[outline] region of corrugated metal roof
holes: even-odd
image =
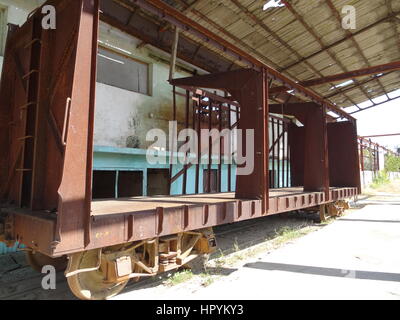
[[[371,1],[367,0],[330,0],[339,15],[344,16],[341,12],[344,5],[353,5],[356,10],[356,30],[346,30],[342,28],[341,23],[328,5],[328,0],[297,0],[287,1],[293,9],[289,11],[288,7],[273,8],[263,11],[263,6],[268,0],[194,0],[170,0],[178,10],[183,11],[185,6],[194,5],[187,13],[188,17],[230,41],[247,52],[296,80],[302,81],[400,60],[400,20],[388,19],[370,28],[368,27],[391,15],[391,11],[388,0]],[[364,82],[370,80],[371,76],[357,79],[354,83],[341,89],[333,88],[333,84],[324,84],[312,88],[323,97],[329,97],[332,102],[344,107],[372,100],[399,88],[400,84],[399,72],[393,72],[360,86]],[[391,1],[393,12],[400,12],[400,1]],[[366,29],[352,38],[342,40],[349,36],[349,32],[353,33]],[[328,50],[324,50],[327,45],[343,40]],[[320,51],[320,53],[300,63],[297,62]],[[196,41],[200,41],[189,34],[184,34]],[[221,33],[216,27],[224,28],[225,32]],[[299,15],[304,22],[299,20]]]
[[[285,6],[263,10],[263,6],[269,0],[162,0],[192,20],[231,43],[250,55],[296,81],[305,81],[396,61],[400,61],[400,0],[280,0]],[[366,76],[355,79],[346,86],[337,87],[341,82],[320,84],[311,89],[337,106],[344,107],[355,105],[369,106],[374,104],[376,98],[384,95],[386,99],[394,97],[390,93],[400,87],[399,71],[392,71],[379,76]],[[188,32],[183,31],[183,37],[193,43],[190,47],[198,46],[197,52],[189,48],[187,43],[180,48],[194,57],[198,52],[202,53],[203,65],[207,62],[206,55],[210,56],[209,64],[213,67],[225,65],[228,69],[247,66],[243,61],[233,60],[232,56]],[[346,5],[353,5],[356,11],[356,30],[347,30],[342,27],[342,8]],[[160,18],[144,11],[139,12],[150,17],[164,30],[169,26]],[[171,34],[164,31],[157,32],[153,29],[153,38],[163,39],[165,46]],[[135,6],[130,0],[103,0],[104,3],[114,2],[125,7],[127,3]],[[217,62],[211,56],[214,52],[224,58],[225,63]],[[136,26],[136,31],[144,29]]]

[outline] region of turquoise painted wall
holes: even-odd
[[[147,169],[170,169],[169,164],[160,164],[153,165],[148,163],[146,156],[147,151],[142,149],[119,148],[99,146],[95,146],[94,151],[94,159],[93,170],[129,171],[139,171],[143,172],[143,195],[146,196],[147,190]],[[192,166],[188,171],[187,193],[191,194],[195,193],[195,184],[196,166]],[[228,192],[228,165],[222,165],[222,192]],[[176,195],[182,194],[183,175],[172,184],[171,194]],[[200,165],[200,179],[199,188],[200,194],[204,192],[202,183],[203,179],[203,171],[208,169],[208,164]],[[231,175],[233,191],[236,187],[236,167],[232,166]],[[179,163],[173,166],[173,173],[175,174],[183,169],[183,165]],[[165,156],[168,163],[170,155],[169,152],[161,151],[156,156]],[[174,156],[181,158],[185,155],[179,153],[175,153]],[[213,163],[212,169],[218,170],[218,165]],[[214,162],[218,159],[216,157],[212,159]]]
[[[142,149],[120,148],[99,146],[95,146],[94,151],[94,170],[127,171],[141,171],[143,174],[143,195],[147,196],[147,169],[169,169],[169,164],[162,164],[152,165],[148,163],[146,156],[147,151]],[[191,194],[195,193],[195,184],[196,166],[192,166],[188,171],[187,193]],[[285,186],[286,181],[289,177],[290,182],[290,167],[288,172],[287,170],[286,161],[279,160],[281,171],[284,167],[284,175],[275,176],[277,181],[279,179],[281,187]],[[228,165],[222,165],[222,192],[228,192]],[[183,175],[173,183],[171,193],[174,195],[182,194]],[[208,164],[204,164],[200,166],[200,183],[199,187],[200,193],[204,192],[202,183],[203,179],[203,172],[208,169]],[[231,178],[232,182],[232,192],[236,187],[236,166],[232,166]],[[183,165],[177,164],[173,166],[173,173],[174,175],[183,169]],[[164,156],[168,161],[170,156],[169,152],[161,151],[156,156]],[[174,157],[183,158],[184,155],[180,153],[175,153]],[[212,169],[218,170],[218,165],[213,163]],[[278,167],[278,161],[275,159],[275,171]],[[272,159],[270,162],[270,170],[272,167]],[[215,163],[218,157],[213,157]]]
[[[21,244],[17,243],[15,243],[13,247],[8,248],[5,244],[5,243],[0,242],[0,255],[4,255],[5,254],[17,252],[19,249],[24,248],[25,248],[25,246]]]

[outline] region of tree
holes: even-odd
[[[388,172],[400,172],[400,158],[399,156],[391,155],[386,155],[385,160],[385,170]]]

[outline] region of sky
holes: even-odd
[[[358,133],[360,136],[364,136],[385,134],[400,133],[400,98],[369,109],[352,115],[357,119]],[[371,138],[372,141],[392,149],[396,147],[400,147],[400,136],[394,136],[388,137]]]

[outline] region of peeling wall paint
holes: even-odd
[[[168,121],[173,119],[173,101],[172,86],[167,82],[169,75],[169,65],[156,59],[153,50],[146,47],[137,48],[140,41],[101,22],[100,31],[100,45],[113,51],[149,64],[150,76],[150,95],[133,92],[97,82],[94,145],[124,148],[147,148],[154,142],[146,142],[146,134],[151,129],[158,128],[168,132]],[[185,98],[177,95],[177,117],[179,125],[178,130],[183,128],[185,116]],[[189,77],[190,73],[178,71],[175,77]]]

